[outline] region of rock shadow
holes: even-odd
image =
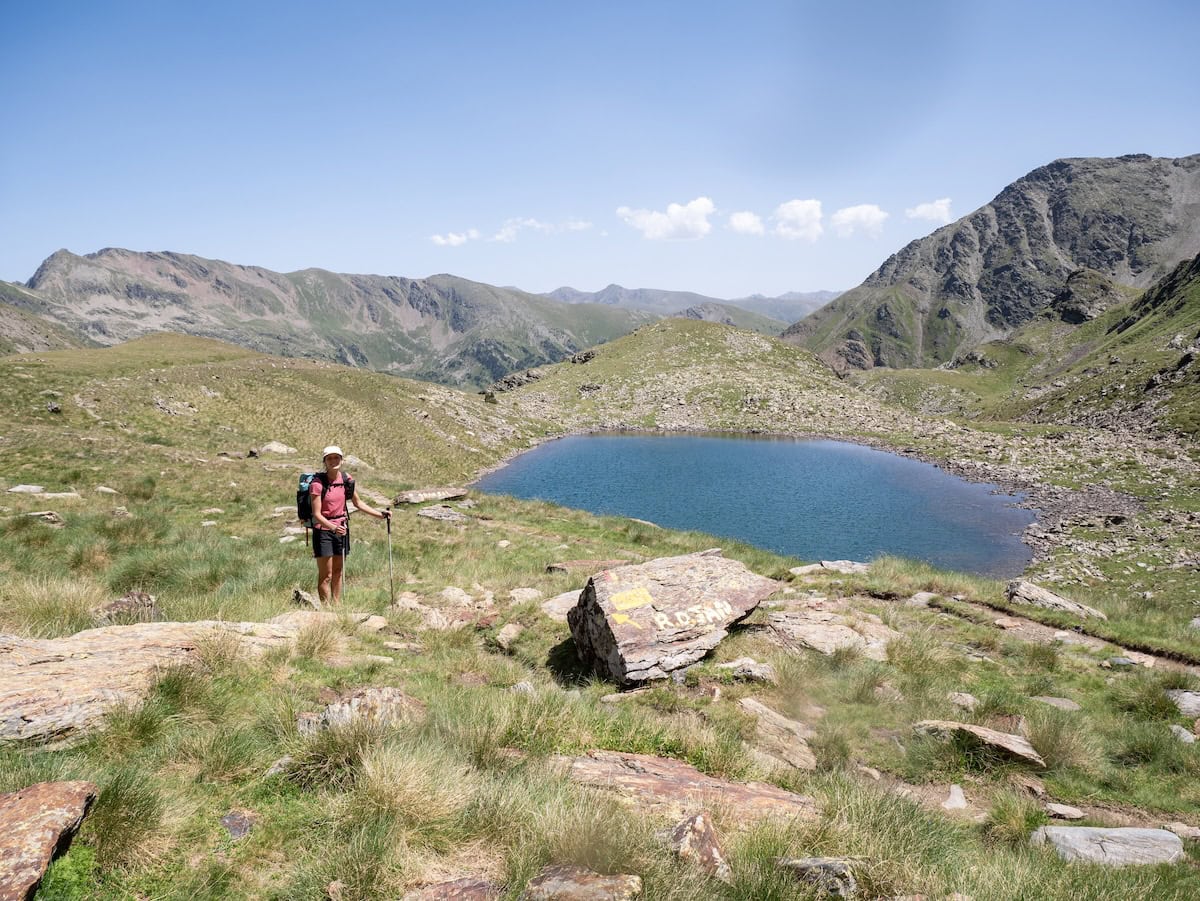
[[[586,683],[592,679],[595,673],[579,659],[576,644],[573,637],[569,637],[550,649],[546,661],[546,666],[557,683],[564,688],[576,687]]]

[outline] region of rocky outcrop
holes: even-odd
[[[1200,224],[1190,210],[1200,186],[1200,155],[1168,160],[1133,154],[1113,159],[1062,159],[1035,170],[1008,187],[984,207],[913,242],[885,261],[864,283],[789,328],[782,336],[844,366],[928,367],[949,361],[961,350],[1007,335],[1051,306],[1074,271],[1087,268],[1096,277],[1143,289],[1168,272],[1178,261],[1200,252]],[[1069,317],[1088,314],[1103,302],[1090,296],[1085,302],[1064,298],[1062,311]]]
[[[684,817],[688,811],[703,807],[718,806],[738,811],[739,821],[747,824],[772,817],[811,819],[816,816],[816,805],[812,798],[760,782],[738,783],[706,775],[688,764],[673,759],[642,755],[595,750],[579,757],[558,757],[553,760],[566,768],[570,781],[611,791],[635,806],[676,818]]]
[[[75,781],[71,782],[40,782],[18,791],[0,795],[0,898],[4,901],[25,901],[33,898],[51,860],[66,851],[97,795],[97,787],[91,782]]]
[[[115,706],[140,702],[163,668],[194,663],[205,642],[233,641],[243,652],[255,654],[293,642],[298,632],[297,627],[274,623],[238,623],[205,621],[188,623],[152,623],[96,628],[62,639],[32,639],[0,634],[0,743],[27,742],[56,747],[66,746],[101,725],[104,715]]]
[[[621,566],[590,577],[577,606],[568,611],[568,620],[581,661],[602,676],[626,687],[662,678],[701,659],[728,634],[728,627],[747,616],[759,602],[778,590],[778,583],[749,571],[741,562],[724,559],[718,550],[653,560],[645,564]]]
[[[1045,768],[1046,764],[1044,760],[1027,740],[1021,736],[1003,732],[981,726],[950,721],[927,720],[914,724],[914,730],[920,733],[950,736],[964,736],[1009,757],[1028,763],[1040,768]]]
[[[1178,836],[1164,829],[1046,826],[1036,829],[1029,840],[1033,846],[1050,845],[1062,859],[1069,862],[1077,861],[1115,866],[1167,864],[1182,861],[1185,856],[1182,842]]]
[[[1059,610],[1084,618],[1090,617],[1108,619],[1103,612],[1060,596],[1031,582],[1015,579],[1006,586],[1006,596],[1011,603],[1038,607],[1046,609]]]
[[[1062,288],[1051,301],[1050,308],[1061,321],[1071,324],[1081,324],[1095,319],[1109,308],[1124,302],[1128,299],[1108,277],[1101,273],[1084,268],[1071,273]]]
[[[401,492],[395,496],[392,503],[397,506],[412,504],[419,504],[434,501],[454,500],[466,497],[468,493],[466,489],[454,487],[431,487],[433,488],[418,489]]]

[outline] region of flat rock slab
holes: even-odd
[[[864,574],[870,572],[870,564],[861,562],[845,560],[821,561],[817,563],[791,568],[789,572],[795,575],[803,575],[829,573],[846,574]]]
[[[435,487],[430,488],[406,491],[400,493],[392,500],[394,505],[418,504],[433,501],[439,501],[460,499],[467,496],[467,489],[455,487]]]
[[[1058,697],[1046,696],[1034,696],[1031,699],[1067,712],[1075,712],[1081,710],[1081,706],[1076,702],[1070,699]]]
[[[1036,829],[1029,840],[1033,846],[1049,845],[1066,861],[1081,861],[1116,866],[1174,863],[1183,860],[1185,856],[1182,841],[1173,833],[1163,829],[1046,826]]]
[[[718,550],[658,559],[642,564],[623,566],[596,574],[589,579],[578,605],[568,612],[568,620],[580,659],[602,676],[626,687],[668,677],[670,673],[700,660],[728,634],[728,626],[743,619],[763,600],[781,587],[775,581],[755,574],[739,562],[723,558]]]
[[[725,855],[722,840],[707,811],[700,811],[681,822],[672,830],[668,838],[668,844],[673,853],[682,860],[693,863],[709,875],[725,882],[732,882],[732,872]]]
[[[61,639],[32,639],[0,634],[0,742],[32,742],[54,748],[66,746],[100,726],[106,713],[115,706],[142,701],[162,669],[195,663],[198,652],[206,643],[232,636],[243,651],[255,654],[293,642],[299,629],[284,624],[201,621],[184,623],[171,622],[110,626],[92,629]]]
[[[299,713],[296,722],[298,732],[303,735],[313,735],[326,729],[345,727],[356,721],[363,720],[383,726],[392,726],[422,719],[425,712],[424,704],[394,686],[360,688],[349,692],[317,713]]]
[[[74,781],[70,782],[41,782],[18,791],[0,795],[0,899],[32,899],[52,859],[66,850],[97,795],[97,787],[91,782]]]
[[[885,661],[887,644],[903,636],[883,623],[873,614],[844,612],[814,607],[813,608],[769,614],[768,625],[774,637],[786,646],[807,648],[829,656],[841,649],[853,649],[872,660]]]
[[[582,590],[572,590],[558,595],[543,602],[540,607],[547,617],[557,622],[566,623],[569,610],[577,605],[582,594]]]
[[[776,671],[770,664],[758,662],[749,657],[743,657],[735,660],[717,665],[717,669],[730,671],[734,678],[744,681],[777,684],[778,678]]]
[[[690,765],[677,760],[646,755],[593,750],[582,756],[552,758],[555,762],[568,767],[569,778],[576,783],[613,791],[630,803],[678,818],[700,807],[724,807],[737,813],[740,822],[748,823],[769,817],[812,819],[816,816],[816,804],[812,798],[760,782],[738,783],[706,775]]]
[[[629,565],[631,561],[627,559],[582,559],[553,562],[546,566],[546,572],[551,573],[559,573],[584,572],[595,573],[621,566]]]
[[[742,698],[738,703],[739,708],[756,719],[756,734],[759,747],[772,757],[798,769],[815,770],[818,762],[807,741],[814,733],[809,727],[780,714],[752,698]]]
[[[464,877],[453,880],[430,885],[409,892],[404,895],[402,901],[496,901],[502,897],[503,893],[501,889],[490,881],[473,877]]]
[[[1009,756],[1042,768],[1046,767],[1045,761],[1027,740],[1021,736],[1003,732],[976,725],[949,721],[926,720],[915,724],[914,730],[921,733],[947,735],[966,735],[980,743],[1000,751]]]
[[[527,885],[521,897],[522,901],[628,901],[639,897],[642,892],[642,879],[635,875],[603,875],[585,868],[573,866],[549,866],[540,871]]]
[[[1011,603],[1063,611],[1084,618],[1089,617],[1107,619],[1106,615],[1101,611],[1065,598],[1028,581],[1015,580],[1007,584],[1006,595]]]
[[[432,505],[423,508],[418,511],[418,516],[429,519],[451,523],[466,523],[470,518],[446,505]]]
[[[1192,717],[1200,716],[1200,692],[1183,690],[1168,690],[1166,693],[1168,697],[1176,706],[1182,715]]]

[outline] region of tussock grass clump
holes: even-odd
[[[1087,772],[1095,772],[1101,754],[1099,743],[1087,725],[1078,715],[1047,707],[1030,711],[1026,719],[1029,741],[1043,758],[1050,769],[1055,770],[1073,768]]]
[[[817,760],[818,769],[822,771],[842,771],[849,767],[853,752],[853,741],[848,729],[844,726],[832,725],[823,722],[818,728],[816,734],[809,742],[811,748]]]
[[[391,741],[368,751],[362,757],[360,775],[348,800],[348,815],[355,820],[390,819],[405,831],[411,842],[430,845],[444,850],[463,837],[462,812],[479,789],[479,774],[443,747],[419,740]]]
[[[1016,848],[1023,848],[1027,843],[1030,835],[1034,830],[1048,822],[1048,818],[1039,805],[1034,799],[1006,790],[997,795],[993,800],[983,831],[989,842]]]
[[[1139,719],[1164,721],[1175,720],[1179,714],[1178,708],[1166,693],[1168,689],[1191,687],[1193,680],[1185,673],[1145,674],[1139,672],[1122,675],[1126,677],[1115,682],[1110,694],[1114,707]]]
[[[288,778],[301,787],[309,789],[323,788],[344,789],[352,787],[360,776],[364,757],[383,739],[386,730],[379,725],[363,718],[356,718],[346,725],[321,730],[307,739],[295,753],[287,769]]]
[[[319,621],[302,629],[297,636],[295,643],[295,653],[298,658],[319,661],[338,651],[342,644],[343,630],[337,621]]]
[[[1143,721],[1131,721],[1126,723],[1117,739],[1117,743],[1111,754],[1112,761],[1122,766],[1155,766],[1169,773],[1200,775],[1200,755],[1194,745],[1184,745],[1163,724]]]
[[[83,826],[82,836],[95,853],[97,866],[102,870],[132,866],[138,861],[147,842],[159,831],[164,818],[165,801],[154,779],[149,773],[131,767],[118,770],[106,782],[102,783],[98,797]]]
[[[269,758],[268,749],[259,733],[245,729],[214,728],[198,732],[191,731],[182,736],[176,748],[176,759],[190,762],[197,764],[196,780],[206,782],[231,782],[245,779],[264,770]]]
[[[111,599],[111,595],[96,583],[84,577],[34,574],[26,575],[12,574],[0,580],[0,630],[35,638],[56,638],[70,635],[97,625],[90,610]]]

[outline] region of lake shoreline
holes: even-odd
[[[1143,509],[1142,501],[1111,489],[1090,486],[1082,490],[1040,482],[1031,476],[1014,476],[1011,471],[1001,472],[986,462],[936,457],[912,447],[902,447],[873,436],[848,436],[830,433],[758,430],[749,431],[679,428],[670,429],[635,427],[606,428],[587,427],[568,430],[542,439],[533,439],[529,447],[509,453],[496,463],[478,470],[467,486],[472,488],[487,475],[503,468],[522,455],[547,443],[565,438],[593,435],[645,435],[780,439],[842,442],[871,448],[928,464],[970,483],[995,486],[995,493],[1023,495],[1011,505],[1033,511],[1034,519],[1021,533],[1021,542],[1033,552],[1024,572],[1046,559],[1056,550],[1070,545],[1069,538],[1062,526],[1067,521],[1093,515],[1133,515]]]

